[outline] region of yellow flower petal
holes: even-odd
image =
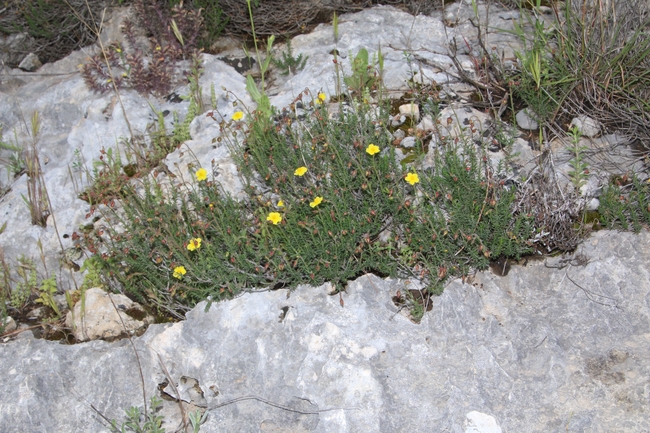
[[[372,156],[373,155],[380,152],[380,148],[374,144],[370,144],[366,149],[366,152],[370,155]]]
[[[294,175],[297,176],[302,176],[308,171],[307,167],[303,166],[298,168],[294,171]]]
[[[202,240],[201,238],[194,238],[190,240],[187,246],[187,249],[190,251],[194,251],[200,249]]]
[[[277,207],[284,207],[284,202],[281,200],[279,200],[277,204]]]
[[[242,119],[244,115],[245,114],[241,111],[238,111],[233,114],[232,118],[234,121],[238,121]]]
[[[203,181],[207,179],[208,173],[206,169],[202,168],[200,168],[200,169],[196,171],[195,175],[198,181]]]
[[[271,222],[272,224],[276,225],[282,221],[282,217],[280,213],[276,212],[272,212],[270,213],[269,213],[266,219],[266,220]]]
[[[406,182],[407,182],[412,185],[414,185],[419,182],[419,176],[415,173],[408,173],[405,178]]]
[[[318,99],[323,102],[326,100],[326,94],[322,92],[321,91],[318,95]]]
[[[317,196],[317,198],[316,196],[312,202],[310,202],[310,207],[314,208],[320,204],[323,200],[323,197]]]
[[[178,266],[174,268],[173,273],[173,277],[179,279],[181,279],[186,273],[187,272],[184,266]]]

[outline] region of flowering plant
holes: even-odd
[[[366,149],[366,153],[367,153],[372,156],[373,155],[380,152],[380,148],[376,145],[374,144],[370,144]]]
[[[207,179],[208,173],[206,169],[202,168],[198,169],[195,174],[197,181],[201,182]]]
[[[173,269],[173,277],[179,279],[181,279],[186,273],[187,272],[184,266],[178,266]]]
[[[273,212],[269,213],[266,219],[268,221],[275,225],[279,224],[282,220],[282,217],[280,213],[276,212]]]
[[[420,182],[418,174],[416,173],[409,172],[405,177],[405,181],[410,184],[413,185]]]
[[[202,240],[201,238],[192,238],[189,242],[187,246],[187,249],[190,251],[194,251],[200,249]]]

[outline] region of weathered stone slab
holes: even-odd
[[[650,343],[650,235],[599,231],[583,243],[572,257],[529,261],[526,267],[514,266],[506,277],[480,272],[471,285],[454,280],[418,326],[399,313],[391,298],[406,282],[367,275],[350,283],[342,297],[328,295],[330,287],[301,287],[290,293],[279,291],[244,295],[232,301],[213,305],[207,313],[204,302],[191,311],[186,321],[170,325],[152,325],[143,336],[134,339],[143,369],[147,394],[158,393],[158,385],[165,382],[167,369],[184,399],[206,407],[210,414],[202,432],[231,431],[396,432],[445,431],[462,433],[476,423],[476,410],[484,421],[492,417],[503,432],[649,431]],[[110,418],[122,418],[122,408],[142,404],[141,384],[133,350],[127,339],[112,344],[96,341],[70,347],[25,336],[0,347],[0,367],[6,374],[0,386],[0,424],[5,432],[104,431],[90,404]],[[169,431],[179,425],[178,405],[165,401]],[[255,396],[285,407],[281,409],[252,398],[219,406],[244,396]],[[175,394],[167,385],[164,392]]]

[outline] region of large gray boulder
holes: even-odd
[[[418,284],[367,275],[349,283],[342,297],[330,295],[330,285],[249,294],[209,307],[201,302],[181,323],[151,326],[144,335],[133,339],[142,368],[147,396],[164,393],[176,396],[176,390],[167,383],[171,377],[182,399],[210,412],[201,432],[299,431],[304,432],[416,432],[445,431],[457,433],[484,431],[525,432],[640,432],[649,430],[650,288],[650,233],[595,232],[572,256],[528,261],[527,266],[513,266],[506,277],[479,272],[470,285],[453,280],[418,325],[400,313],[390,297]],[[123,419],[123,408],[142,405],[142,388],[135,351],[127,339],[112,343],[100,341],[68,346],[24,336],[1,346],[0,421],[4,432],[106,432],[92,406],[109,418]],[[170,432],[181,422],[177,403],[165,401],[163,411]]]

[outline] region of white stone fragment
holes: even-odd
[[[526,108],[520,111],[515,115],[517,124],[521,129],[528,130],[536,130],[540,127],[538,123],[535,119],[535,114],[528,108]]]
[[[25,71],[29,72],[33,72],[39,69],[43,65],[37,55],[33,53],[29,53],[21,62],[19,65],[19,68]]]
[[[82,310],[81,302],[77,302],[72,311],[66,315],[66,326],[71,328],[77,341],[86,341],[98,339],[110,340],[122,336],[126,333],[134,333],[153,323],[153,317],[147,314],[142,307],[125,296],[120,294],[109,294],[99,288],[90,288],[85,293],[85,303]],[[142,321],[131,316],[141,316]]]
[[[581,135],[591,138],[595,137],[600,133],[601,129],[601,124],[597,121],[585,115],[576,117],[572,120],[570,125],[577,128]]]
[[[404,104],[399,107],[399,110],[400,114],[405,116],[410,117],[416,121],[416,122],[419,121],[420,116],[418,104],[411,103],[409,104]]]
[[[8,333],[13,331],[17,329],[17,325],[15,321],[11,316],[8,316],[3,319],[0,318],[0,320],[3,320],[4,332],[4,333]]]
[[[466,414],[465,429],[465,433],[502,433],[502,429],[498,426],[494,417],[477,411],[472,411]]]

